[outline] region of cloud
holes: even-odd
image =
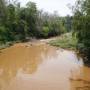
[[[38,9],[44,9],[42,10],[46,11],[50,13],[54,13],[52,12],[56,11],[60,14],[58,15],[64,16],[69,15],[67,14],[72,15],[71,11],[68,7],[67,5],[69,4],[74,5],[74,4],[76,0],[20,0],[20,1],[23,7],[24,6],[25,6],[26,3],[30,1],[35,2],[37,5]]]

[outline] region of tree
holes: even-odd
[[[61,17],[57,14],[59,13],[55,12],[52,14],[47,13],[49,12],[45,12],[38,10],[37,11],[37,7],[35,3],[33,2],[28,2],[26,5],[26,7],[20,7],[20,3],[15,0],[7,0],[7,2],[6,4],[4,0],[0,0],[0,14],[1,12],[0,21],[0,40],[7,42],[9,41],[13,42],[11,41],[26,41],[24,40],[31,38],[29,37],[43,38],[47,38],[53,36],[59,35],[63,33],[64,33],[65,29],[64,24],[62,22]]]
[[[70,32],[72,29],[72,16],[67,15],[65,18],[65,24],[64,22],[67,32]]]
[[[74,28],[78,41],[78,49],[87,56],[88,61],[90,62],[89,60],[90,58],[90,28],[89,30],[90,26],[90,0],[78,0],[76,6],[74,8],[74,17],[73,24]]]
[[[0,24],[4,24],[4,22],[6,19],[6,5],[5,0],[0,0]]]
[[[37,30],[36,32],[37,28],[36,29],[37,16],[37,8],[35,3],[33,2],[28,2],[27,5],[26,11],[27,9],[26,14],[26,20],[28,24],[29,28],[28,34],[29,33],[31,36],[31,32],[33,36],[37,34]]]

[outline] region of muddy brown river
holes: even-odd
[[[90,68],[83,65],[83,59],[77,56],[75,52],[73,51],[66,50],[50,46],[46,44],[37,42],[39,43],[36,44],[24,43],[15,44],[15,45],[1,51],[0,52],[0,90],[90,90]]]

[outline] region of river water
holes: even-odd
[[[15,44],[15,45],[1,51],[0,52],[0,90],[90,90],[90,68],[85,66],[84,66],[82,58],[78,57],[75,52],[54,47],[48,45],[43,43],[34,44],[24,43],[18,43],[20,44]]]

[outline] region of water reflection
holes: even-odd
[[[77,57],[73,51],[68,51],[61,49],[57,49],[53,47],[43,44],[33,45],[33,46],[26,44],[17,44],[15,45],[2,51],[2,53],[0,53],[0,90],[83,90],[87,88],[81,89],[81,84],[83,88],[86,84],[87,82],[88,86],[87,86],[90,90],[89,86],[90,86],[89,82],[90,68],[87,68],[83,66],[83,62],[81,58],[80,58],[79,62],[77,58]]]
[[[6,85],[7,82],[7,84],[11,81],[10,80],[17,76],[18,71],[20,71],[27,74],[32,74],[38,69],[38,65],[41,64],[43,59],[42,59],[44,55],[47,57],[48,53],[53,54],[52,51],[53,50],[51,50],[47,47],[43,46],[45,45],[38,46],[34,46],[30,47],[29,45],[28,47],[25,45],[20,44],[16,45],[10,48],[3,50],[1,54],[0,55],[0,88],[4,87],[6,87],[2,85],[2,84]]]

